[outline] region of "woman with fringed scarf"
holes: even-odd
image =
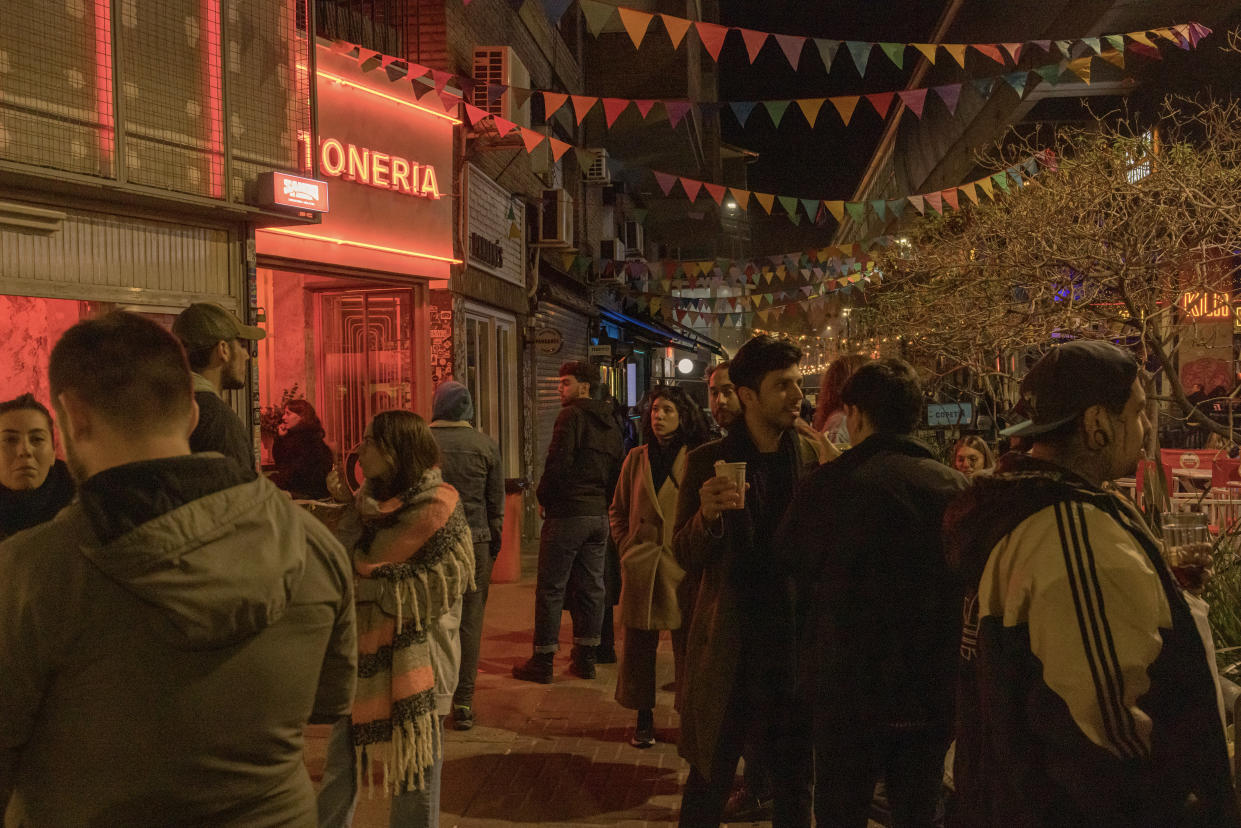
[[[463,593],[472,587],[474,564],[471,534],[457,491],[441,480],[437,444],[426,422],[413,412],[392,410],[378,413],[368,426],[357,456],[365,481],[337,534],[353,554],[359,657],[357,690],[351,721],[339,721],[333,729],[319,802],[319,826],[349,826],[360,784],[379,785],[392,799],[391,826],[438,826],[443,720],[450,711],[460,656],[458,632]]]

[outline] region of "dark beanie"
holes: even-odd
[[[471,421],[474,416],[474,409],[472,399],[468,388],[459,382],[447,381],[438,386],[433,396],[433,420],[462,421]]]

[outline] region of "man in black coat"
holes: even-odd
[[[600,643],[605,600],[604,571],[606,544],[610,533],[608,511],[623,461],[622,437],[610,405],[592,396],[599,383],[597,370],[584,362],[567,362],[558,371],[562,409],[556,420],[543,475],[536,491],[543,517],[536,589],[534,652],[531,659],[513,668],[514,678],[546,684],[552,681],[554,655],[558,651],[561,617],[568,589],[574,642],[571,671],[581,678],[594,678],[597,648]]]
[[[800,695],[803,708],[812,711],[815,746],[815,814],[818,825],[865,828],[875,781],[884,777],[895,826],[931,826],[951,730],[959,621],[958,594],[943,555],[940,528],[946,505],[967,486],[964,476],[940,463],[930,448],[911,436],[922,414],[922,393],[914,368],[900,359],[884,359],[863,365],[841,392],[853,448],[804,479],[773,543],[782,568],[813,593],[799,638]]]

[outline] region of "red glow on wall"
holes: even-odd
[[[206,112],[208,128],[209,192],[210,197],[224,198],[223,101],[222,84],[220,0],[202,0],[202,22],[205,38],[205,96],[207,103]]]
[[[457,258],[438,255],[426,252],[380,245],[342,238],[337,238],[284,228],[273,228],[264,228],[264,232],[268,232],[345,246],[385,253],[389,253],[408,257],[425,259],[452,264],[461,264],[462,260]]]
[[[95,67],[95,118],[100,127],[99,136],[100,152],[106,169],[110,171],[114,159],[115,129],[112,101],[112,78],[111,5],[110,0],[97,0],[91,5],[92,15],[91,21]]]

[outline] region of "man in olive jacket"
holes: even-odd
[[[817,824],[839,828],[865,828],[875,779],[884,777],[895,826],[932,825],[951,731],[959,623],[959,590],[943,556],[940,527],[947,504],[967,486],[964,476],[940,462],[931,448],[912,436],[923,411],[922,391],[913,367],[899,359],[881,359],[859,367],[841,391],[852,448],[805,479],[776,536],[777,565],[811,593],[807,623],[799,636],[800,706],[812,716],[815,747],[815,813]]]
[[[303,731],[308,719],[326,723],[349,715],[356,678],[356,645],[349,559],[327,530],[263,477],[254,477],[218,453],[190,454],[188,439],[197,416],[188,364],[178,342],[158,325],[134,314],[116,313],[70,327],[50,355],[50,385],[70,467],[80,484],[79,499],[51,521],[0,543],[0,778],[0,807],[7,825],[76,826],[219,825],[278,826],[315,824],[314,793],[303,758]]]
[[[774,825],[810,825],[810,747],[805,729],[789,719],[796,672],[794,645],[795,612],[788,575],[775,566],[769,541],[792,497],[796,482],[820,463],[816,447],[794,429],[802,398],[799,348],[763,335],[744,344],[730,365],[743,410],[726,437],[692,451],[677,503],[673,548],[679,563],[698,586],[688,637],[678,750],[692,767],[682,798],[681,826],[718,826],[742,751],[749,743],[776,769]],[[747,462],[746,491],[739,490],[731,478],[716,474],[716,462]]]

